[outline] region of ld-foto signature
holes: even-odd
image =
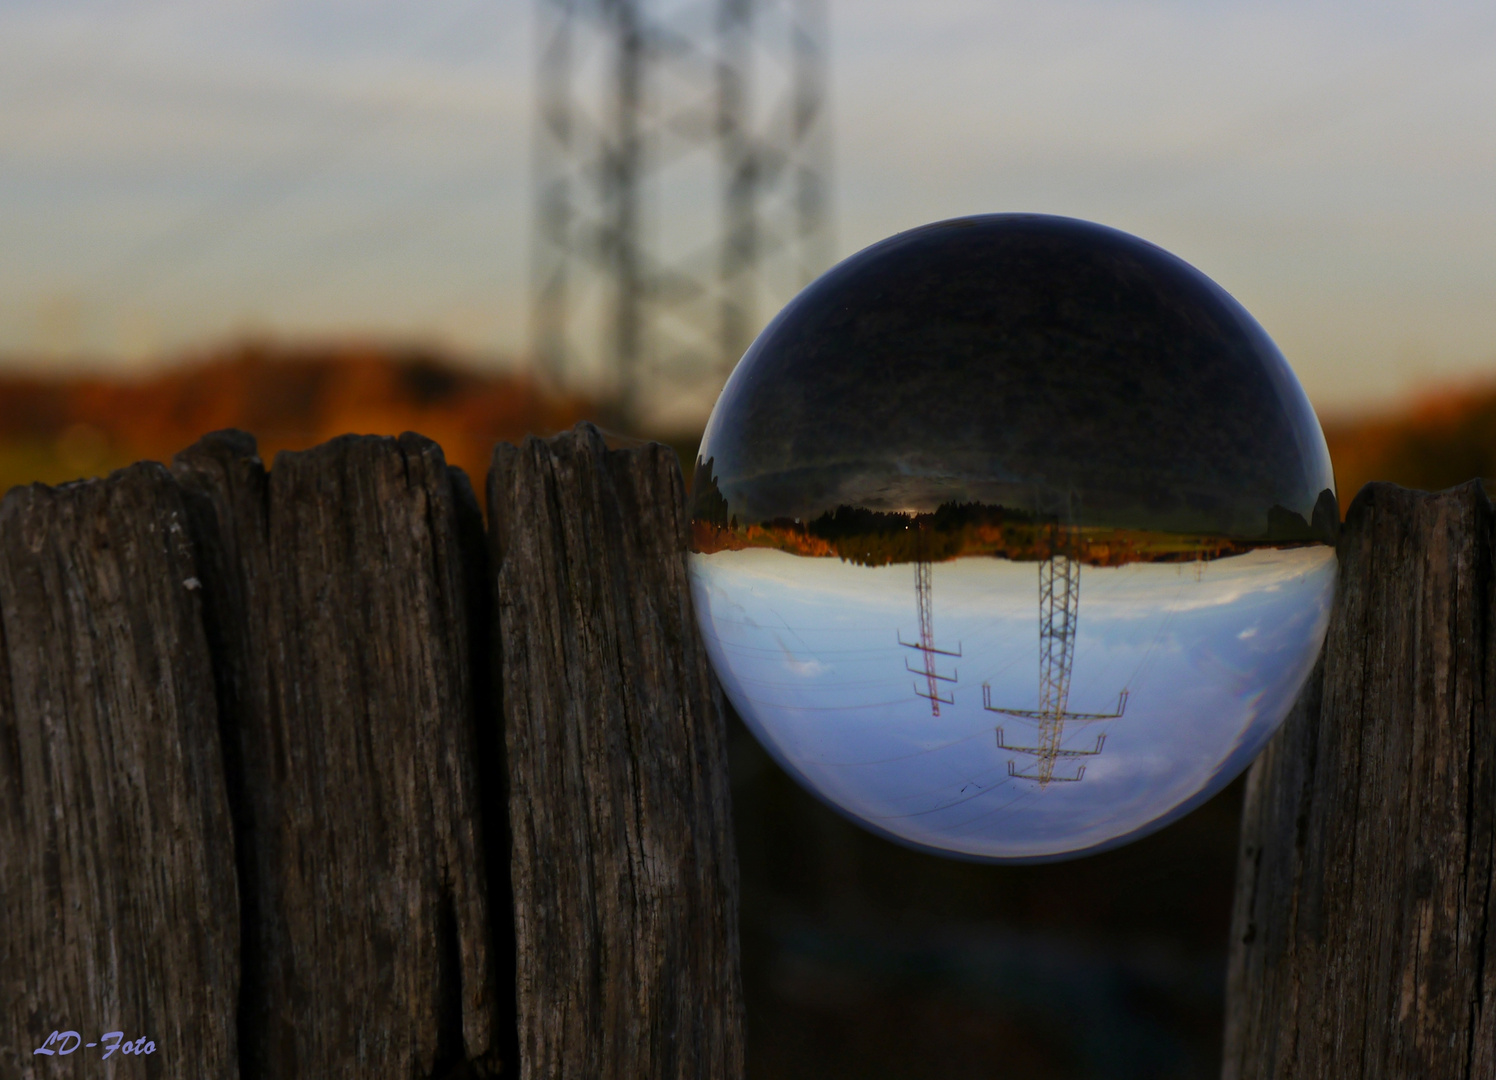
[[[53,1031],[40,1047],[34,1050],[34,1055],[48,1055],[67,1056],[82,1047],[108,1046],[101,1056],[105,1060],[117,1050],[124,1054],[153,1054],[156,1048],[155,1042],[143,1037],[130,1041],[124,1041],[122,1031],[107,1032],[100,1036],[97,1042],[84,1043],[77,1031]]]

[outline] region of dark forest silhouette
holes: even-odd
[[[861,565],[876,566],[912,562],[938,562],[973,555],[999,556],[1017,561],[1049,560],[1062,546],[1074,558],[1091,565],[1120,565],[1133,562],[1188,562],[1242,554],[1261,547],[1281,547],[1334,542],[1340,518],[1335,497],[1328,489],[1321,493],[1310,519],[1279,505],[1268,508],[1260,537],[1230,537],[1086,526],[1072,527],[1055,516],[977,502],[945,502],[929,513],[888,512],[843,505],[805,522],[784,518],[758,522],[739,522],[719,486],[714,459],[697,460],[692,495],[693,549],[702,553],[760,547],[815,557],[835,557]]]

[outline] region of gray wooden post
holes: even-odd
[[[201,571],[192,550],[183,495],[162,466],[141,463],[100,482],[52,489],[38,485],[11,491],[0,508],[0,1076],[31,1079],[83,1074],[114,1043],[114,1060],[141,1067],[138,1076],[237,1076],[236,1006],[240,972],[240,918],[233,859],[234,841],[221,762],[212,670],[202,619]],[[155,1051],[137,1061],[118,1049],[144,1036]]]
[[[1496,641],[1493,596],[1493,510],[1478,482],[1432,496],[1377,483],[1364,489],[1350,508],[1341,538],[1339,590],[1321,665],[1288,721],[1249,774],[1232,932],[1224,1071],[1225,1080],[1493,1077],[1496,1071],[1496,935],[1489,935],[1496,822]]]
[[[267,474],[248,435],[223,432],[178,455],[174,470],[191,496],[209,641],[214,648],[235,818],[245,933],[239,1024],[243,1078],[441,1076],[467,1062],[479,1073],[496,1070],[496,999],[476,747],[479,712],[493,707],[475,696],[475,666],[485,660],[472,639],[473,605],[485,613],[480,520],[470,487],[428,439],[345,436],[310,451],[281,455]]]
[[[742,1008],[736,934],[737,898],[720,700],[689,611],[682,476],[665,447],[610,454],[587,426],[550,441],[498,449],[488,491],[495,527],[487,544],[472,488],[428,439],[346,437],[263,468],[250,436],[221,431],[177,456],[172,471],[144,463],[100,481],[11,492],[0,509],[0,1075],[31,1080],[100,1067],[105,1047],[59,1042],[66,1055],[33,1055],[54,1030],[154,1041],[140,1075],[169,1079],[322,1080],[333,1077],[742,1078]]]
[[[725,725],[719,696],[691,615],[685,560],[687,528],[681,473],[673,452],[659,445],[609,452],[594,427],[584,425],[553,439],[497,448],[489,478],[488,500],[501,640],[513,866],[522,1080],[636,1080],[740,1080],[743,1074],[742,1012],[737,937],[737,881],[725,763]]]

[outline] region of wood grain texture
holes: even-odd
[[[1432,496],[1377,483],[1364,489],[1352,505],[1339,543],[1340,579],[1324,655],[1314,678],[1286,723],[1249,774],[1232,934],[1224,1076],[1229,1080],[1280,1078],[1452,1078],[1496,1076],[1496,965],[1489,928],[1496,821],[1496,714],[1493,710],[1493,511],[1478,482]]]
[[[685,561],[687,529],[681,473],[672,451],[659,445],[609,452],[595,428],[585,425],[549,440],[496,448],[488,491],[502,655],[517,952],[521,1077],[527,1080],[739,1079],[743,1074],[742,1010],[737,940],[737,869],[732,841],[721,699],[694,624]]]
[[[173,470],[190,493],[192,529],[203,552],[205,616],[215,655],[243,884],[245,964],[240,1016],[244,1079],[484,1076],[498,1070],[504,1025],[490,921],[475,725],[492,703],[480,699],[486,645],[473,634],[487,619],[481,519],[465,477],[446,466],[438,446],[420,437],[344,437],[307,452],[280,455],[267,475],[247,435],[229,432],[208,437],[177,457]]]
[[[155,1078],[237,1077],[235,1006],[239,974],[238,921],[231,828],[217,729],[213,680],[200,612],[201,598],[181,493],[161,465],[140,464],[101,480],[52,489],[38,485],[9,492],[0,510],[0,950],[0,1075],[20,1078],[116,1074],[122,1060],[131,1075]],[[147,1036],[157,1047],[151,1056],[101,1059],[106,1047],[80,1048],[65,1057],[32,1054],[53,1030],[77,1030],[83,1042],[96,1042],[105,1032],[123,1031],[122,1041]]]

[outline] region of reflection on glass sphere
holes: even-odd
[[[1333,591],[1338,514],[1328,453],[1315,416],[1287,363],[1254,319],[1209,279],[1157,246],[1081,221],[1034,215],[993,215],[938,223],[892,237],[839,264],[800,294],[758,338],[732,374],[709,420],[693,479],[691,577],[696,612],[713,664],[735,709],[776,760],[811,791],[865,827],[912,846],[977,860],[1047,859],[1097,851],[1161,827],[1218,791],[1250,763],[1289,710],[1321,648]]]

